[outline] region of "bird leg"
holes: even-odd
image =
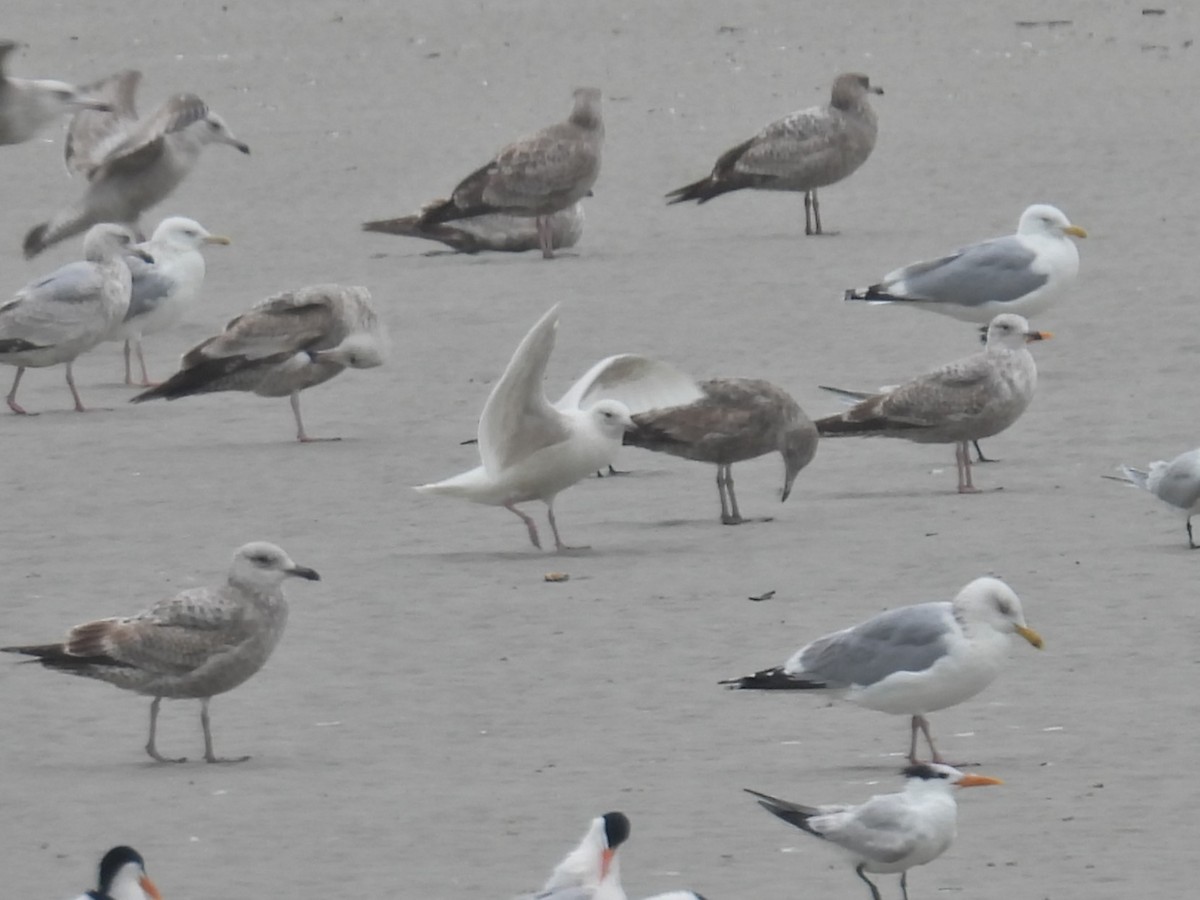
[[[131,340],[127,338],[124,343],[123,352],[125,375],[125,384],[128,386],[134,386],[134,382],[132,378],[131,361]]]
[[[979,493],[978,489],[974,487],[972,480],[970,452],[968,442],[962,441],[956,443],[956,463],[958,475],[958,493]]]
[[[718,464],[717,475],[717,484],[721,507],[721,518],[722,524],[729,525],[741,524],[742,520],[738,513],[735,500],[733,496],[731,475],[729,466],[724,464]],[[729,499],[727,503],[727,493]]]
[[[741,524],[744,520],[740,513],[737,503],[734,487],[734,481],[732,477],[732,467],[730,463],[725,466],[725,484],[729,499],[731,511],[731,521],[724,524]]]
[[[159,762],[168,763],[180,763],[187,762],[186,758],[168,758],[161,755],[156,748],[156,740],[157,720],[162,697],[155,697],[151,704],[150,711],[150,724],[149,737],[145,749],[149,756]]]
[[[902,892],[903,900],[908,900],[907,887],[907,869],[901,875],[900,884]]]
[[[981,463],[987,463],[998,462],[999,460],[985,456],[977,440],[974,440],[972,444],[977,455],[977,459],[976,462]]]
[[[804,195],[805,217],[805,235],[809,236],[814,234],[812,223],[813,192],[809,191],[805,191]]]
[[[819,203],[819,196],[817,190],[813,189],[811,193],[812,199],[813,216],[815,225],[815,234],[820,235],[824,234],[821,222]]]
[[[548,217],[538,215],[535,220],[540,248],[544,259],[549,259],[553,258],[552,235],[552,231]]]
[[[578,546],[570,546],[562,542],[559,533],[553,508],[552,502],[547,502],[548,514],[548,519],[550,523],[555,540],[556,551],[561,552],[565,551],[582,550],[590,549],[588,545]]]
[[[859,878],[867,884],[871,892],[873,900],[881,900],[880,894],[876,886],[866,877],[864,869],[866,863],[861,863],[855,867],[855,871]]]
[[[250,760],[250,755],[234,758],[219,758],[214,755],[208,708],[210,698],[202,698],[201,703],[201,721],[204,735],[205,747],[205,760],[209,763],[235,763]]]
[[[530,516],[518,509],[511,502],[504,504],[504,507],[519,517],[526,525],[531,542],[538,550],[542,549],[535,521]]]
[[[1193,532],[1191,522],[1191,516],[1189,515],[1186,520],[1186,527],[1190,549],[1200,549],[1200,545],[1197,545],[1193,539]],[[12,401],[10,401],[10,406],[12,405]],[[14,386],[14,393],[15,391],[15,384]]]
[[[152,387],[157,386],[157,383],[151,381],[149,377],[140,337],[136,339],[135,348],[141,371],[142,377],[141,387]]]
[[[75,411],[80,412],[87,412],[83,404],[75,385],[72,369],[72,362],[66,363],[66,380],[74,399]]]
[[[934,745],[928,721],[923,715],[914,715],[912,719],[912,739],[909,758],[911,764],[916,765],[919,761],[916,755],[918,728],[924,736],[930,750],[932,763],[945,763],[944,759]]]
[[[307,435],[303,425],[300,411],[299,392],[293,392],[290,396],[290,401],[291,405],[297,425],[297,440],[302,443],[325,442],[340,441],[341,437],[318,438],[314,438]]]
[[[7,404],[13,413],[21,415],[32,415],[16,402],[16,396],[17,390],[26,367],[20,365],[17,369],[13,384],[10,391],[6,397]]]

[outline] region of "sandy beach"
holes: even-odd
[[[51,641],[86,619],[132,613],[187,586],[219,582],[240,543],[269,539],[323,580],[288,584],[289,630],[263,672],[211,705],[218,753],[254,756],[240,766],[156,765],[144,755],[149,699],[0,658],[0,895],[67,898],[92,885],[100,854],[118,842],[138,848],[167,900],[297,897],[501,898],[536,889],[597,814],[621,809],[633,822],[621,869],[630,898],[686,886],[713,900],[867,896],[835,851],[767,816],[742,787],[810,803],[853,801],[900,787],[908,721],[812,696],[723,691],[716,681],[782,662],[805,641],[894,606],[949,598],[976,575],[995,573],[1015,588],[1046,650],[1014,644],[1008,671],[980,697],[930,717],[944,754],[1006,784],[961,796],[958,841],[940,860],[909,873],[910,896],[1046,900],[1186,895],[1199,825],[1196,566],[1179,517],[1152,497],[1099,477],[1196,447],[1200,322],[1193,262],[1200,226],[1195,200],[1199,12],[1178,3],[1153,16],[1132,2],[806,4],[373,2],[52,4],[12,0],[5,33],[30,45],[10,60],[9,74],[87,82],[126,66],[143,70],[142,109],[185,89],[201,95],[253,152],[213,146],[178,192],[142,222],[186,214],[234,243],[209,249],[204,300],[180,330],[145,340],[152,376],[167,377],[183,351],[263,296],[320,281],[367,285],[395,343],[388,367],[347,373],[303,395],[307,430],[341,442],[298,446],[287,402],[229,393],[131,406],[116,342],[89,353],[74,368],[89,414],[73,413],[61,368],[27,371],[20,399],[37,417],[0,416],[5,523],[0,572],[0,645]],[[814,419],[842,408],[818,383],[865,389],[915,375],[978,347],[972,326],[916,311],[842,303],[841,294],[903,264],[1011,230],[1032,202],[1054,203],[1086,230],[1079,281],[1036,325],[1056,335],[1038,346],[1039,393],[1023,419],[984,447],[1002,462],[976,468],[977,497],[955,494],[953,448],[878,439],[825,441],[783,505],[778,455],[734,467],[742,513],[775,521],[722,528],[712,467],[626,449],[617,462],[630,476],[581,482],[555,504],[564,539],[593,549],[566,557],[536,552],[506,510],[416,495],[410,488],[478,464],[471,438],[487,393],[527,328],[556,301],[563,310],[546,390],[553,398],[599,358],[627,351],[662,357],[697,377],[756,376],[786,387]],[[607,135],[604,164],[579,246],[546,263],[536,253],[426,256],[435,245],[359,231],[360,222],[405,214],[449,190],[507,141],[564,117],[575,85],[602,87]],[[879,145],[860,172],[820,193],[827,237],[804,238],[801,195],[739,192],[700,207],[666,207],[665,192],[704,175],[718,154],[785,112],[826,101],[835,74],[862,70],[878,85]],[[61,127],[0,151],[0,300],[80,253],[76,239],[24,261],[22,235],[82,190],[63,170]],[[158,743],[170,755],[200,756],[198,703],[164,703]],[[880,876],[885,898],[900,896],[894,876]]]

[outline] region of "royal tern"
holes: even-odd
[[[108,851],[100,862],[97,888],[84,893],[76,900],[161,900],[161,896],[156,886],[146,873],[143,857],[129,846],[117,846]]]
[[[576,848],[572,851],[556,866],[540,892],[531,896],[541,900],[627,900],[620,881],[619,864],[616,854],[620,846],[629,836],[630,824],[628,819],[622,812],[609,812],[592,820],[588,830]]]

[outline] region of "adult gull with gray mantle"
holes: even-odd
[[[145,118],[130,118],[124,105],[109,113],[86,111],[77,115],[108,117],[97,126],[92,118],[71,131],[67,149],[67,166],[85,174],[89,183],[82,197],[74,204],[61,210],[26,234],[23,253],[29,259],[54,244],[83,231],[96,222],[119,222],[135,228],[141,214],[170,195],[197,164],[203,147],[215,143],[229,145],[248,155],[250,147],[234,136],[224,121],[195,94],[175,94],[153,113]],[[112,91],[124,83],[114,81]],[[127,91],[130,104],[133,92]]]
[[[883,94],[882,88],[871,86],[868,76],[857,73],[844,73],[835,78],[829,104],[799,110],[767,125],[754,137],[730,149],[719,157],[709,176],[668,193],[671,204],[694,200],[702,204],[724,193],[744,189],[804,192],[806,235],[823,234],[817,190],[842,180],[854,172],[867,160],[875,146],[878,120],[868,100],[868,94]]]
[[[1147,491],[1181,512],[1185,518],[1189,546],[1193,549],[1200,548],[1193,539],[1191,517],[1200,512],[1200,449],[1195,449],[1181,454],[1169,462],[1161,460],[1150,463],[1147,470],[1138,469],[1127,465],[1120,465],[1121,477],[1107,475],[1102,477],[1125,482]]]
[[[8,57],[22,45],[14,41],[0,39],[0,145],[17,144],[30,140],[64,113],[84,109],[109,110],[111,105],[102,99],[91,96],[86,90],[58,80],[15,78],[4,73]]]
[[[458,253],[473,254],[487,251],[506,252],[522,252],[540,248],[541,235],[536,220],[504,213],[492,213],[448,223],[421,225],[421,213],[397,218],[363,223],[364,231],[412,237],[440,242]],[[582,202],[578,202],[546,217],[551,249],[556,250],[575,246],[582,235],[584,216]],[[447,202],[441,199],[426,205],[425,209]]]
[[[922,603],[882,612],[860,624],[814,640],[795,652],[784,664],[746,676],[719,682],[735,689],[816,691],[877,711],[911,717],[910,763],[917,763],[918,730],[923,733],[935,763],[944,761],[933,743],[926,714],[956,705],[978,694],[998,676],[1005,661],[1011,637],[1015,633],[1040,650],[1043,638],[1027,625],[1019,597],[1003,580],[985,576],[968,583],[952,601]]]
[[[123,226],[106,223],[93,226],[84,239],[85,260],[64,265],[49,275],[26,286],[11,300],[0,306],[0,363],[17,366],[17,371],[6,401],[13,413],[28,414],[15,398],[25,369],[66,364],[66,380],[73,397],[76,412],[86,411],[74,382],[72,367],[74,360],[106,339],[111,330],[123,320],[130,304],[131,276],[126,254],[147,259],[146,253],[134,246],[134,235]]]
[[[365,287],[324,284],[273,295],[229,322],[223,332],[203,341],[183,355],[180,371],[162,384],[131,398],[136,403],[158,398],[172,400],[196,394],[226,391],[244,391],[267,397],[289,397],[297,428],[297,440],[304,443],[340,438],[311,438],[305,431],[300,412],[299,392],[327,381],[349,368],[364,369],[384,364],[390,345],[385,327],[370,304],[370,294]]]
[[[253,542],[237,549],[225,584],[215,588],[190,588],[134,616],[96,620],[72,627],[63,643],[5,647],[3,651],[31,656],[47,668],[107,682],[125,690],[152,697],[147,754],[159,762],[185,762],[161,756],[156,746],[156,726],[161,699],[200,699],[206,762],[241,761],[250,757],[224,761],[214,754],[208,709],[210,698],[235,688],[260,670],[278,644],[286,623],[288,607],[280,584],[288,577],[319,580],[317,571],[297,564],[280,548],[267,542]]]
[[[478,448],[482,465],[442,481],[416,486],[418,492],[459,498],[482,504],[505,507],[524,522],[532,545],[542,548],[535,521],[515,505],[537,499],[546,504],[557,551],[573,549],[562,542],[553,509],[557,494],[613,461],[621,445],[622,433],[633,424],[628,407],[621,401],[605,398],[579,409],[571,401],[552,406],[544,394],[543,379],[554,345],[558,322],[558,304],[549,309],[524,337],[485,403],[478,427]]]
[[[552,258],[553,248],[549,216],[571,207],[589,194],[599,174],[604,133],[600,89],[585,87],[575,89],[573,108],[567,120],[550,126],[504,147],[493,160],[466,177],[455,189],[449,200],[427,206],[420,215],[417,224],[422,229],[450,221],[497,213],[534,218],[543,258]]]
[[[895,304],[935,312],[973,323],[986,324],[1001,313],[1014,313],[1030,318],[1044,311],[1065,287],[1074,281],[1079,269],[1079,252],[1070,237],[1087,238],[1086,230],[1071,223],[1062,211],[1047,204],[1034,204],[1023,211],[1015,234],[973,244],[932,260],[913,263],[887,274],[883,280],[866,288],[846,290],[844,300],[861,300],[873,304]]]
[[[123,320],[107,339],[124,341],[125,384],[132,386],[131,351],[135,349],[141,370],[143,388],[151,386],[142,348],[142,335],[159,333],[177,325],[197,299],[206,273],[206,266],[201,247],[205,245],[229,245],[230,238],[212,234],[196,221],[185,217],[169,217],[158,224],[150,240],[138,246],[152,259],[150,263],[135,257],[128,260],[132,275],[130,307]]]
[[[1032,330],[1024,317],[1003,313],[990,322],[985,349],[900,385],[887,392],[871,395],[841,414],[819,419],[815,424],[822,437],[878,436],[902,438],[918,443],[955,443],[959,493],[974,493],[968,443],[1003,432],[1021,416],[1033,398],[1037,380],[1036,365],[1025,344],[1046,339],[1052,335]]]

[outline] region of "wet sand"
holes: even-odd
[[[1195,569],[1181,522],[1150,496],[1099,479],[1118,463],[1168,458],[1197,444],[1195,246],[1195,12],[1178,3],[1156,18],[1130,3],[844,3],[811,9],[777,1],[715,12],[700,4],[407,3],[175,4],[130,1],[106,17],[16,0],[5,27],[31,47],[11,62],[13,74],[88,81],[127,65],[143,69],[143,109],[182,89],[198,92],[254,150],[250,158],[213,146],[180,191],[146,219],[188,214],[235,243],[210,250],[204,302],[181,331],[145,341],[153,375],[165,378],[183,350],[253,302],[275,291],[322,281],[367,284],[394,334],[395,358],[386,369],[348,373],[303,396],[307,428],[343,442],[298,447],[286,402],[233,394],[129,406],[116,343],[82,358],[75,373],[90,414],[71,413],[61,369],[28,372],[20,397],[37,418],[0,417],[6,517],[0,584],[4,644],[50,640],[84,618],[131,613],[181,588],[222,578],[233,549],[251,538],[276,541],[324,581],[288,585],[292,617],[278,652],[259,676],[211,705],[218,754],[254,756],[241,766],[155,766],[143,755],[148,699],[0,659],[0,841],[5,897],[71,896],[90,884],[101,852],[122,841],[141,849],[167,900],[342,896],[505,897],[536,887],[597,813],[621,808],[634,823],[621,872],[631,898],[688,886],[712,899],[866,896],[837,854],[761,812],[742,786],[810,803],[855,800],[898,787],[906,721],[812,697],[724,692],[716,680],[782,661],[805,640],[895,605],[948,597],[986,571],[1011,582],[1047,649],[1014,646],[1010,670],[980,698],[931,718],[943,752],[1007,783],[961,797],[959,841],[938,862],[910,873],[913,900],[947,891],[978,899],[1186,896],[1198,823]],[[814,418],[839,408],[817,383],[864,387],[896,381],[975,349],[970,326],[918,312],[842,304],[841,290],[966,242],[1011,231],[1023,207],[1054,202],[1088,230],[1077,287],[1036,324],[1057,337],[1038,347],[1040,393],[1022,421],[984,446],[1003,462],[976,470],[983,496],[954,494],[953,448],[880,440],[825,442],[783,506],[778,456],[735,467],[741,509],[773,523],[720,527],[713,468],[627,450],[618,461],[632,476],[581,483],[556,504],[565,539],[594,549],[565,558],[536,553],[507,511],[418,496],[408,488],[476,464],[470,437],[488,391],[523,333],[553,301],[564,305],[547,387],[552,397],[598,358],[623,351],[658,354],[697,376],[761,376],[788,388]],[[536,256],[427,257],[418,242],[358,232],[360,221],[407,213],[452,186],[505,142],[564,116],[575,84],[602,86],[609,143],[580,247],[549,264]],[[824,100],[835,73],[859,69],[881,85],[879,146],[861,172],[820,194],[828,237],[805,239],[799,195],[732,194],[699,208],[665,207],[661,194],[702,175],[719,153],[779,114]],[[0,254],[6,295],[79,253],[72,240],[27,263],[18,251],[23,232],[81,190],[62,173],[60,131],[1,150]],[[202,749],[197,703],[165,704],[159,747],[195,757]],[[1017,27],[1030,18],[1073,20],[1071,25]]]

